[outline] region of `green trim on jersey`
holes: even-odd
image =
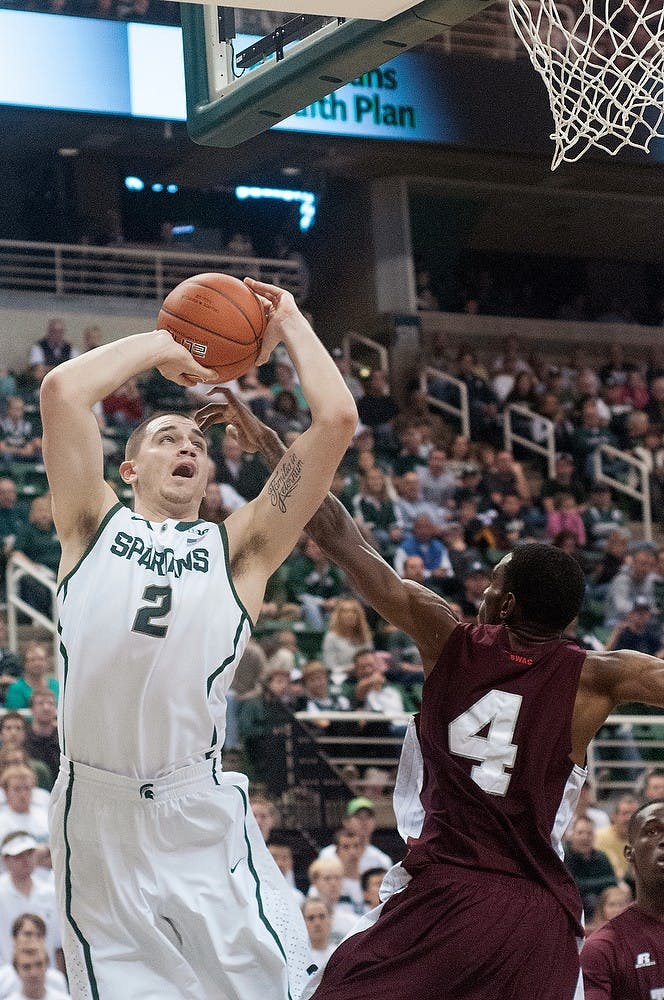
[[[64,717],[64,708],[69,665],[68,660],[68,652],[61,638],[63,630],[60,619],[58,619],[57,626],[57,630],[59,638],[59,651],[62,658],[63,667],[62,682],[62,689],[60,693],[60,702],[59,711],[62,717]],[[62,730],[62,752],[66,757],[66,745],[65,728],[63,723]]]
[[[113,505],[104,517],[89,542],[81,557],[72,569],[61,581],[57,589],[57,594],[64,586],[66,591],[66,585],[71,578],[79,568],[85,559],[90,553],[98,540],[101,534],[110,520],[119,509],[126,509],[122,503],[118,502],[117,504]]]
[[[207,678],[207,695],[209,696],[213,683],[217,677],[236,656],[237,648],[245,620],[249,620],[245,610],[243,609],[233,641],[233,650],[217,669]]]
[[[236,590],[231,572],[228,537],[223,522],[218,525],[223,548],[228,580],[233,594],[240,609],[244,613],[253,631],[255,624],[248,613]]]
[[[74,764],[70,760],[69,767],[69,779],[66,793],[65,808],[63,822],[63,832],[66,852],[65,871],[65,908],[67,919],[82,947],[85,960],[86,969],[90,986],[92,1000],[99,1000],[99,993],[93,967],[89,942],[85,938],[73,917],[71,907],[72,900],[71,877],[71,848],[67,832],[68,817],[71,807],[74,778]]]
[[[151,523],[146,519],[139,515],[133,514],[130,520],[141,521],[146,524],[149,530],[153,531],[153,527]]]
[[[244,810],[244,820],[243,829],[244,837],[247,848],[247,861],[249,870],[256,884],[256,898],[259,916],[262,922],[273,938],[283,958],[288,971],[288,961],[285,950],[276,931],[272,926],[265,914],[262,901],[261,894],[260,878],[254,866],[250,840],[247,832],[246,821],[248,806],[247,798],[243,790],[240,786],[234,785],[233,787],[237,789],[241,796]],[[292,996],[289,985],[288,992],[288,1000],[292,1000]]]
[[[205,753],[206,760],[209,760],[219,752],[221,748],[217,747],[217,730],[216,725],[213,727],[213,731],[210,749]]]
[[[176,531],[185,532],[191,528],[199,524],[204,523],[204,519],[200,518],[194,521],[188,522],[181,521],[174,525]]]

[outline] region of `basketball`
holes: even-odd
[[[193,276],[178,284],[164,299],[157,320],[158,328],[168,330],[176,341],[184,346],[200,364],[216,371],[220,381],[227,381],[245,374],[255,363],[261,348],[262,340],[267,321],[265,310],[257,296],[239,279],[223,273],[206,273]]]

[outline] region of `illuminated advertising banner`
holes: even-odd
[[[0,104],[185,121],[186,115],[181,30],[175,27],[91,19],[6,10],[0,10]],[[277,125],[277,129],[341,136],[437,142],[455,142],[435,60],[423,53],[404,53]],[[240,35],[236,41],[237,52],[257,39]]]
[[[379,68],[371,71],[312,105],[295,114],[275,128],[341,136],[439,142],[453,142],[456,137],[450,132],[450,120],[444,91],[435,69],[436,63],[429,54],[418,53],[405,53]]]
[[[4,10],[0,11],[0,104],[102,113],[130,114],[130,73],[126,23]]]

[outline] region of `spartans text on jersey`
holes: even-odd
[[[206,573],[209,568],[209,554],[206,548],[196,548],[189,550],[184,558],[176,556],[174,550],[168,547],[161,549],[146,545],[142,538],[123,531],[118,531],[110,547],[110,552],[116,556],[130,560],[135,558],[141,566],[162,576],[173,574],[178,579],[185,570]]]

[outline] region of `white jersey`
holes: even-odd
[[[224,526],[203,521],[151,523],[119,504],[108,512],[78,565],[63,579],[58,589],[60,706],[58,711],[60,745],[67,758],[106,771],[131,777],[160,777],[211,756],[224,745],[226,694],[250,634],[251,621],[235,590],[230,575],[227,535]]]

